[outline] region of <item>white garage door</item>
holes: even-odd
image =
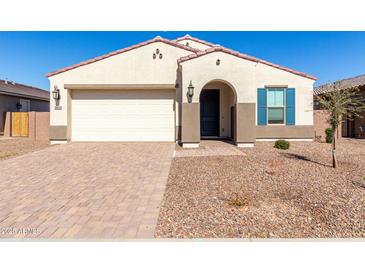
[[[175,126],[174,103],[175,91],[140,91],[73,91],[72,96],[72,141],[175,141]]]

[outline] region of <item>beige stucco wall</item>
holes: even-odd
[[[61,96],[60,105],[62,110],[55,110],[55,101],[51,99],[51,113],[50,122],[52,126],[65,126],[70,124],[72,98],[64,87],[65,84],[167,84],[178,84],[176,91],[176,126],[181,125],[182,117],[182,103],[187,103],[188,99],[186,95],[187,88],[191,80],[195,88],[195,92],[192,101],[198,104],[200,92],[204,86],[215,80],[222,80],[228,83],[235,91],[237,95],[237,103],[257,103],[257,88],[263,87],[267,85],[278,85],[296,88],[296,125],[313,125],[313,80],[262,64],[246,60],[221,52],[215,52],[181,63],[178,69],[177,61],[180,57],[192,54],[192,52],[159,42],[151,44],[80,67],[50,77],[50,90],[55,84],[60,88]],[[220,131],[222,136],[229,136],[230,130],[230,112],[227,102],[232,101],[231,93],[224,91],[230,87],[221,83],[221,107],[222,111]],[[163,55],[162,59],[151,57],[158,47]],[[193,41],[189,40],[189,46],[202,49],[207,46],[202,44],[194,45]],[[219,66],[215,65],[218,58],[221,62]],[[222,106],[226,106],[225,110]]]
[[[49,77],[50,81],[50,89],[57,85],[60,90],[60,105],[63,110],[55,110],[55,101],[51,99],[51,116],[50,121],[51,125],[67,125],[67,112],[70,112],[69,107],[70,99],[64,86],[66,84],[171,84],[175,84],[177,77],[177,59],[192,53],[192,52],[160,42],[157,42],[126,52],[77,68]],[[151,57],[158,48],[164,57],[161,59]]]
[[[313,80],[300,76],[262,64],[250,61],[220,52],[215,52],[184,62],[180,63],[182,74],[182,98],[184,102],[188,101],[186,94],[188,86],[191,80],[195,88],[194,95],[192,99],[193,102],[199,102],[199,96],[202,89],[207,83],[215,79],[225,80],[231,84],[237,93],[237,103],[257,103],[257,88],[261,88],[267,85],[278,85],[291,87],[296,89],[296,125],[313,125]],[[216,65],[216,59],[220,59],[220,66]]]
[[[177,42],[184,45],[187,45],[188,42],[188,46],[192,47],[193,48],[201,50],[205,50],[211,47],[207,45],[199,42],[196,42],[192,40],[188,39],[183,39],[185,40],[181,40]]]

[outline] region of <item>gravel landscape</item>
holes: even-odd
[[[312,142],[291,142],[290,150],[276,150],[271,142],[256,142],[255,147],[251,149],[242,149],[243,155],[198,157],[178,157],[173,160],[156,231],[155,236],[161,238],[328,238],[365,237],[365,140],[343,140],[339,142],[337,152],[340,166],[336,169],[331,168],[331,144]]]
[[[1,138],[0,141],[0,160],[2,160],[21,155],[48,147],[50,145],[49,141],[35,141],[31,139],[27,138]]]

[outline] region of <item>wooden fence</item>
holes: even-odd
[[[49,132],[50,116],[49,112],[7,112],[5,118],[4,137],[27,137],[31,139],[38,140],[49,140]]]
[[[12,119],[11,117],[12,123],[11,122],[12,128],[12,136],[17,137],[28,137],[29,133],[29,113],[27,112],[12,112]]]

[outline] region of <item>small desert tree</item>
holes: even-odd
[[[351,118],[350,116],[349,119],[356,117],[361,117],[360,113],[365,110],[365,100],[359,94],[359,88],[342,88],[340,82],[336,82],[328,84],[329,90],[325,93],[318,96],[318,100],[321,108],[328,112],[328,119],[327,121],[331,127],[333,132],[332,141],[332,162],[334,169],[338,166],[336,154],[336,134],[338,130],[339,125],[343,122],[345,115],[351,114]]]

